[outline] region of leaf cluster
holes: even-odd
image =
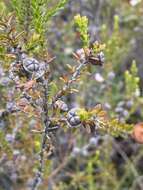
[[[82,16],[78,14],[78,16],[77,14],[74,18],[75,25],[77,26],[77,30],[79,33],[81,40],[83,44],[83,47],[89,47],[89,41],[88,26],[88,18],[86,16]]]

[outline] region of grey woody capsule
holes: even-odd
[[[70,125],[72,126],[76,126],[80,124],[81,122],[80,118],[77,114],[77,111],[80,109],[76,108],[74,108],[70,110],[67,115],[67,119]]]
[[[55,103],[54,107],[55,105],[55,108],[61,109],[59,110],[63,111],[68,111],[68,107],[66,103],[61,100],[57,100]]]
[[[96,55],[98,56],[91,55],[90,57],[89,55],[88,61],[93,65],[97,65],[102,66],[105,60],[105,57],[103,52],[100,52]]]
[[[105,57],[103,52],[101,52],[97,54],[97,56],[102,64],[105,62]]]
[[[38,61],[36,59],[32,58],[27,58],[23,60],[23,66],[26,71],[32,73],[33,72],[37,72],[39,69],[40,65]]]
[[[23,66],[24,70],[33,75],[35,79],[36,78],[37,79],[43,76],[45,72],[45,68],[46,70],[44,63],[39,62],[41,63],[39,63],[36,59],[32,58],[28,58],[28,57],[24,59],[23,60]]]

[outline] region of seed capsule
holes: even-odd
[[[97,56],[99,59],[102,65],[104,63],[105,59],[104,53],[102,52],[101,52],[97,54]]]
[[[68,111],[68,107],[66,103],[61,100],[57,100],[55,103],[54,107],[55,105],[55,108],[61,109],[59,110],[63,111]]]
[[[43,76],[45,72],[44,68],[46,68],[42,65],[44,64],[39,63],[36,59],[32,58],[28,58],[28,57],[24,59],[23,60],[23,66],[24,70],[31,74],[37,79]]]
[[[26,71],[31,73],[32,72],[37,72],[39,69],[39,63],[36,59],[32,58],[27,58],[23,60],[23,66]]]
[[[105,60],[104,54],[105,53],[101,52],[96,55],[98,56],[90,56],[89,58],[89,62],[93,65],[97,65],[102,66]]]
[[[80,118],[77,113],[79,109],[78,108],[74,108],[70,110],[67,115],[67,119],[70,125],[72,126],[76,126],[80,124],[81,122]]]

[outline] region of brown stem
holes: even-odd
[[[55,102],[64,95],[65,95],[66,91],[70,88],[71,84],[75,81],[80,74],[80,72],[85,65],[86,65],[88,61],[86,60],[82,62],[80,62],[80,63],[76,68],[74,73],[73,74],[71,78],[63,87],[55,96],[53,99],[52,104],[53,106]]]
[[[43,100],[43,106],[44,120],[43,120],[45,128],[44,129],[44,133],[42,135],[41,149],[39,155],[40,156],[39,163],[39,167],[34,180],[33,185],[31,190],[35,190],[39,184],[41,180],[43,172],[44,164],[44,150],[46,145],[47,137],[51,138],[48,136],[49,130],[49,126],[50,128],[51,121],[48,115],[48,100],[47,102],[48,96],[48,80],[44,80],[43,83],[43,90],[44,88],[43,95],[44,95]]]

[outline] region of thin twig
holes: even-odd
[[[42,136],[41,149],[39,155],[40,156],[39,163],[39,167],[35,178],[32,186],[32,190],[38,189],[37,188],[39,184],[43,173],[44,161],[44,151],[46,144],[47,139],[48,137],[51,138],[48,136],[49,128],[51,122],[48,115],[48,100],[47,102],[48,96],[48,80],[44,80],[43,83],[43,90],[44,88],[43,95],[44,93],[43,101],[43,105],[44,119],[43,121],[45,126],[44,130],[44,134],[43,132]]]
[[[80,62],[80,64],[76,67],[75,71],[72,76],[71,78],[63,87],[55,96],[53,99],[52,104],[54,105],[55,102],[64,95],[66,91],[70,88],[71,85],[77,78],[79,76],[82,69],[87,63],[89,61],[85,60],[84,62]]]
[[[131,170],[135,178],[138,179],[140,177],[137,170],[136,169],[134,165],[130,159],[128,157],[124,151],[122,151],[122,149],[120,147],[115,141],[114,139],[115,144],[114,142],[114,145],[116,149],[121,155],[125,162],[126,161],[129,165]],[[138,184],[141,189],[142,189],[142,183],[140,183]],[[118,188],[119,190],[120,186],[120,184]]]
[[[42,138],[40,154],[39,153],[40,158],[39,160],[40,164],[33,183],[32,188],[31,190],[36,190],[41,179],[43,173],[44,161],[44,151],[46,144],[47,136],[50,140],[49,132],[49,128],[51,123],[51,119],[49,118],[48,111],[48,80],[45,79],[43,82],[44,95],[43,100],[43,106],[44,118],[44,122],[43,120],[45,127],[43,135],[42,133]],[[53,106],[55,102],[64,95],[66,91],[70,88],[70,86],[77,78],[79,76],[82,69],[87,63],[88,61],[86,60],[82,62],[80,62],[80,63],[76,68],[74,73],[73,74],[71,78],[63,87],[55,96],[53,99],[52,104]]]

